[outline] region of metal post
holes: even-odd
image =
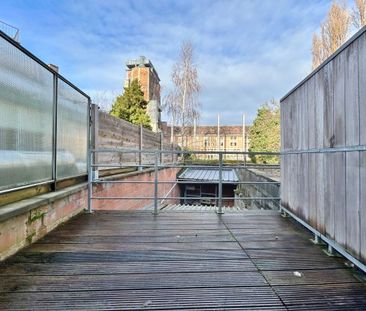
[[[52,172],[53,186],[53,190],[55,191],[57,187],[57,118],[58,100],[57,102],[58,96],[58,78],[56,74],[53,74],[53,129],[52,134],[53,140],[53,144],[52,149],[53,147],[52,156]]]
[[[175,155],[174,152],[171,152],[171,160],[173,165],[175,163],[174,159]],[[171,151],[175,150],[174,149],[174,145],[175,144],[171,143]]]
[[[92,214],[92,196],[93,176],[93,158],[91,148],[91,132],[92,132],[91,128],[92,124],[91,119],[91,102],[89,98],[88,105],[88,131],[87,135],[88,139],[88,147],[87,162],[88,170],[87,168],[88,174],[88,207],[87,211]]]
[[[156,152],[155,155],[154,177],[154,210],[153,214],[156,215],[158,215],[158,169],[159,153]]]
[[[222,153],[219,153],[219,184],[218,195],[219,199],[218,202],[218,209],[217,213],[219,214],[223,214],[224,213],[222,209],[222,197],[223,193],[222,184],[222,175],[223,161]]]
[[[220,151],[220,116],[218,113],[217,120],[217,151]]]
[[[246,131],[245,124],[246,124],[245,119],[245,114],[243,114],[242,119],[242,148],[244,153],[243,154],[243,161],[245,161],[245,157],[246,157],[245,153],[246,151],[246,138],[245,140],[246,135]]]
[[[139,139],[139,165],[138,170],[142,170],[142,153],[141,151],[143,147],[143,129],[142,125],[140,125],[140,129],[139,134],[140,132]]]
[[[333,248],[329,243],[328,246],[328,250],[327,251],[328,255],[334,255]]]
[[[88,151],[88,210],[87,208],[88,213],[92,213],[92,198],[91,200],[92,194],[93,179],[92,164],[92,152],[90,151]]]
[[[99,144],[98,137],[100,136],[98,135],[99,129],[99,109],[98,105],[91,103],[90,108],[90,140],[89,149],[97,149]],[[91,163],[96,164],[98,163],[98,153],[94,152],[90,154],[91,158]],[[99,178],[98,171],[98,167],[94,166],[92,167],[93,179],[93,180]]]
[[[163,141],[164,137],[163,136],[163,132],[160,132],[160,151],[163,151],[164,145],[163,146]],[[163,152],[161,152],[160,155],[160,163],[163,163]]]
[[[319,244],[320,243],[319,238],[320,237],[316,234],[314,234],[314,239],[311,241],[315,244]]]

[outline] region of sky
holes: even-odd
[[[221,125],[240,124],[244,112],[247,123],[251,123],[260,105],[273,98],[279,100],[311,71],[311,42],[313,33],[317,31],[330,5],[330,0],[222,0],[218,1],[200,0],[93,0],[0,0],[0,20],[19,28],[21,44],[45,62],[58,65],[61,74],[91,96],[106,109],[116,95],[122,93],[125,76],[125,61],[143,55],[151,60],[159,75],[164,95],[171,87],[171,70],[179,55],[181,43],[188,40],[194,45],[194,62],[198,69],[199,79],[202,89],[198,100],[202,104],[200,124],[204,125],[215,124],[219,113]],[[162,120],[169,121],[169,117],[163,112]]]

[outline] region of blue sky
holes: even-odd
[[[0,0],[0,19],[19,28],[21,44],[47,63],[58,64],[63,75],[97,100],[105,99],[109,102],[115,94],[121,93],[125,74],[125,60],[144,55],[151,60],[159,74],[164,91],[169,89],[171,68],[177,58],[182,40],[191,40],[195,49],[195,61],[198,67],[202,91],[199,98],[203,108],[200,124],[214,124],[219,112],[222,124],[241,124],[241,113],[246,113],[249,123],[253,119],[259,106],[267,100],[280,98],[311,71],[311,45],[312,33],[317,30],[329,7],[331,1],[269,0],[223,0],[219,1],[189,0],[174,1],[144,0],[125,1],[119,0],[80,1],[66,0]]]

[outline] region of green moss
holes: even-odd
[[[28,223],[31,223],[39,219],[43,219],[43,217],[48,213],[44,212],[38,212],[34,214],[32,217],[31,213],[28,220]]]
[[[32,243],[32,240],[35,235],[36,235],[36,232],[33,232],[26,237],[26,241],[30,244]]]

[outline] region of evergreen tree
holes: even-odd
[[[134,124],[142,125],[146,128],[151,129],[150,118],[146,111],[147,103],[144,99],[143,95],[144,95],[143,91],[141,90],[141,86],[137,79],[134,79],[129,86],[124,88],[124,93],[116,98],[111,110],[110,114],[114,116],[125,120]]]
[[[256,152],[279,152],[280,148],[280,112],[279,105],[276,101],[272,100],[272,101],[263,105],[258,109],[256,117],[250,129],[250,144],[249,151]],[[253,155],[251,158],[253,162],[258,163],[278,163],[278,156]]]

